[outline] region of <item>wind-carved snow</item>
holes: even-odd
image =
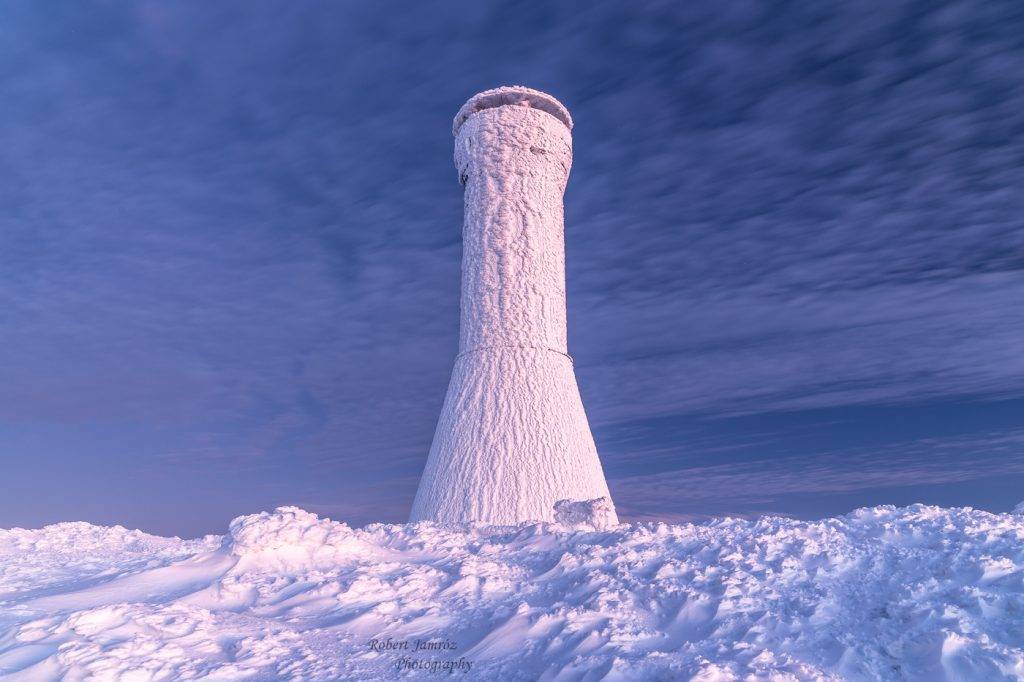
[[[227,536],[189,541],[79,523],[0,532],[0,674],[11,680],[159,680],[202,679],[391,680],[423,676],[423,669],[400,668],[404,657],[471,680],[731,680],[735,679],[864,680],[1011,680],[1024,678],[1024,516],[917,505],[860,509],[846,516],[810,522],[771,516],[758,520],[722,519],[700,524],[623,524],[600,530],[561,524],[484,525],[376,524],[357,529],[291,507],[235,519]],[[455,648],[410,653],[387,647],[418,640]],[[573,522],[602,506],[572,503]]]
[[[465,186],[460,344],[447,394],[411,515],[411,520],[511,522],[554,520],[553,504],[558,500],[611,499],[577,386],[566,342],[566,319],[563,196],[572,162],[571,119],[564,107],[549,95],[525,88],[509,87],[484,92],[470,99],[455,118],[455,165]]]

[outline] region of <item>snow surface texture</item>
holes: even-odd
[[[549,524],[509,526],[379,525],[356,529],[291,507],[235,519],[227,536],[188,541],[78,523],[0,532],[0,672],[12,680],[122,680],[233,679],[382,680],[433,677],[428,670],[474,680],[1008,680],[1024,678],[1024,516],[916,505],[908,508],[876,507],[815,523],[775,517],[757,520],[723,519],[695,525],[635,524],[600,531]],[[412,652],[416,639],[447,649]]]
[[[553,521],[556,500],[611,499],[579,393],[566,342],[566,321],[563,196],[572,160],[571,119],[563,106],[548,95],[519,86],[483,92],[470,99],[455,118],[455,163],[465,187],[460,345],[448,391],[410,518],[414,521],[517,523],[526,520]]]

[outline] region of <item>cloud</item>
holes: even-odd
[[[0,9],[0,260],[0,420],[7,424],[91,424],[115,432],[127,423],[182,437],[162,448],[163,462],[293,457],[308,467],[367,469],[367,459],[393,458],[413,470],[424,460],[457,346],[461,197],[451,160],[450,118],[468,95],[496,84],[521,82],[553,92],[574,112],[576,153],[566,204],[571,344],[587,408],[596,426],[667,414],[736,414],[935,399],[1023,397],[1024,193],[1024,94],[1021,25],[1013,2],[960,2],[931,7],[880,1],[854,7],[734,3],[570,3],[528,7],[504,2],[413,4],[396,13],[362,3],[173,6],[149,2],[49,9],[18,2]]]
[[[959,437],[917,439],[870,449],[856,448],[796,456],[759,459],[720,465],[698,466],[619,478],[612,481],[611,488],[622,517],[634,520],[659,519],[698,519],[716,515],[755,516],[772,511],[782,496],[847,493],[967,482],[983,478],[1024,475],[1024,429]]]
[[[963,277],[955,281],[882,286],[851,291],[824,292],[810,291],[795,297],[775,297],[759,291],[717,299],[668,303],[666,310],[637,315],[633,325],[616,324],[608,312],[595,312],[597,335],[604,337],[604,348],[624,349],[621,355],[607,353],[603,359],[577,358],[589,405],[600,420],[622,420],[664,414],[693,413],[727,415],[877,403],[912,402],[949,396],[1019,396],[1024,375],[1024,361],[1019,342],[1024,336],[1024,321],[1017,303],[1024,295],[1024,282],[1009,274]],[[655,329],[673,325],[688,330],[679,336],[666,335],[655,347],[648,345],[659,336]],[[614,385],[615,391],[599,390]]]

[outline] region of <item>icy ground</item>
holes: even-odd
[[[477,680],[625,680],[838,679],[996,680],[1024,678],[1024,515],[916,506],[861,509],[843,517],[811,522],[769,517],[758,521],[723,519],[696,525],[634,524],[605,530],[551,525],[444,528],[430,524],[374,525],[356,530],[295,508],[237,518],[226,536],[187,541],[80,523],[0,531],[0,672],[11,679],[122,680],[232,679],[377,680],[457,676]],[[417,639],[445,649],[413,652]]]

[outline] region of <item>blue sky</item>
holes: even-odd
[[[570,351],[620,515],[628,519],[699,519],[718,514],[823,516],[870,504],[923,502],[1004,510],[1024,498],[1024,10],[1014,0],[944,3],[874,0],[846,5],[786,2],[168,3],[3,3],[0,13],[0,528],[79,519],[183,535],[222,531],[232,516],[291,503],[355,524],[405,519],[428,448],[457,346],[461,194],[451,159],[451,117],[470,94],[501,84],[524,84],[554,93],[574,114],[575,161],[566,200]]]

